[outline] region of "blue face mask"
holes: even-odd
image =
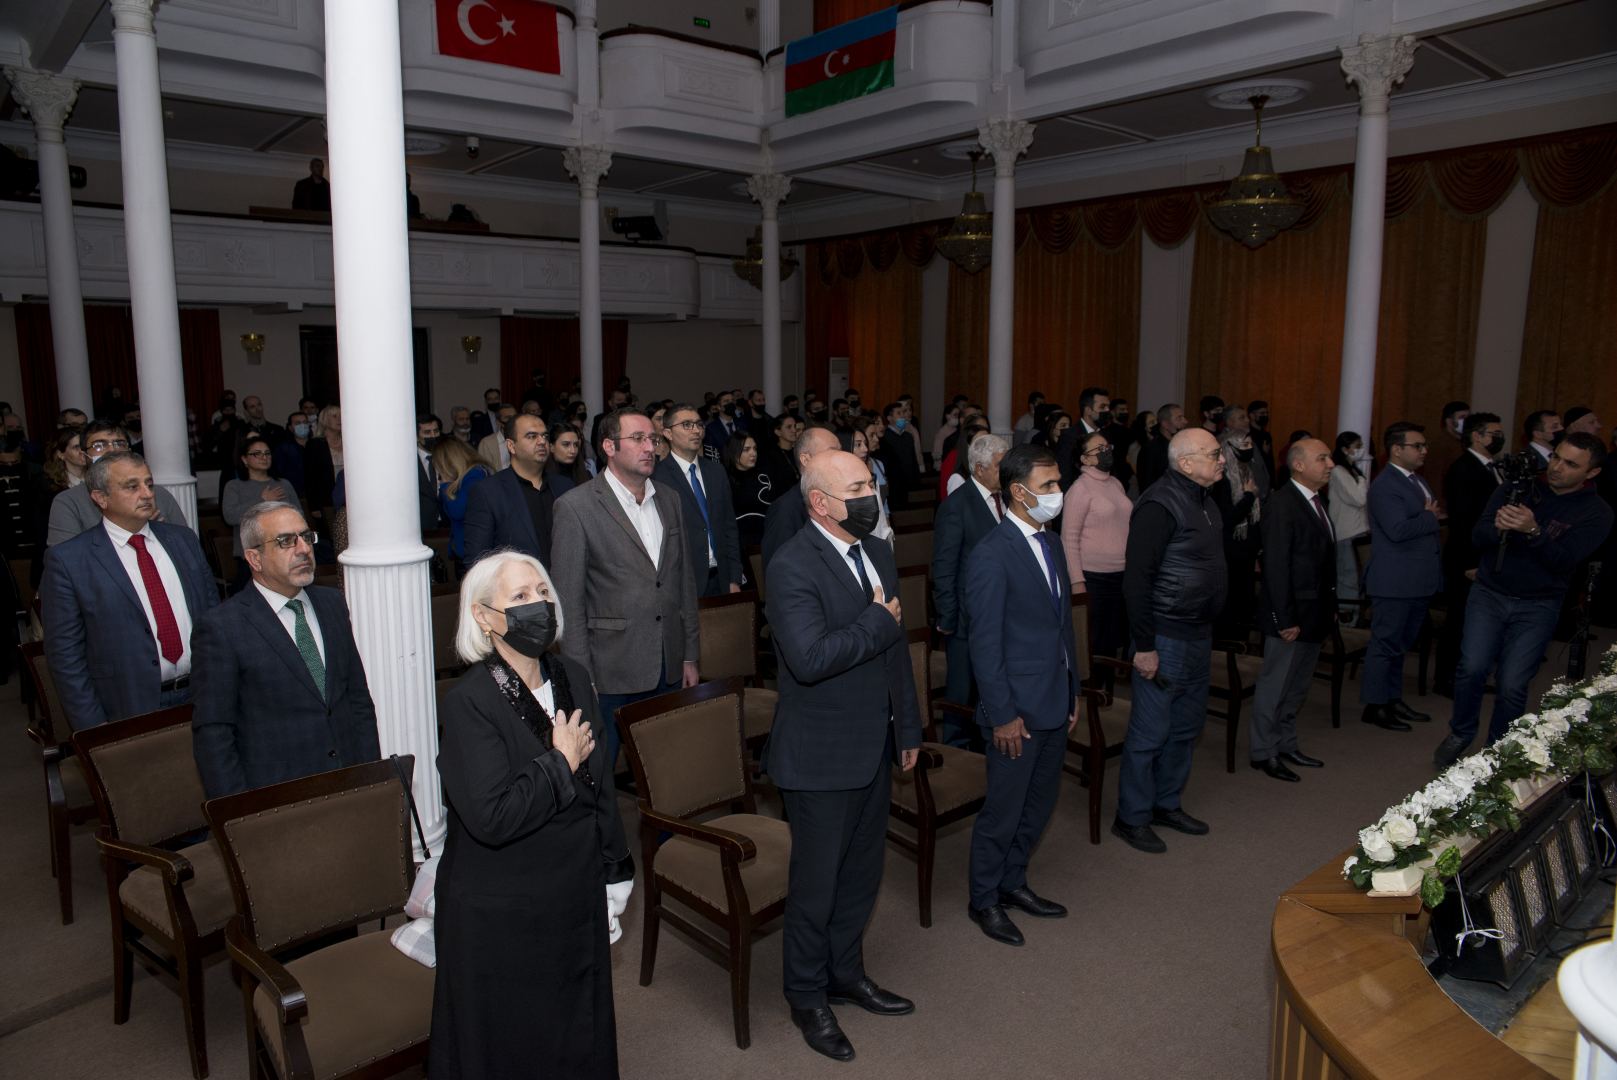
[[[899,417],[894,420],[891,425],[893,429],[898,432],[903,432],[907,426],[907,418]]]
[[[298,438],[307,438],[310,434],[310,425],[306,423],[293,424],[293,434]]]

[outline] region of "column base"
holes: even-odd
[[[194,532],[198,531],[197,484],[196,478],[190,475],[177,478],[154,477],[155,483],[174,497],[179,504],[185,519],[184,523]]]

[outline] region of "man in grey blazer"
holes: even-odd
[[[88,484],[81,484],[61,492],[51,501],[48,524],[47,546],[54,546],[93,528],[101,522],[102,512],[92,498]],[[130,438],[123,428],[104,422],[91,422],[83,432],[81,445],[92,464],[109,453],[130,451]],[[161,488],[156,488],[154,494],[156,509],[155,520],[184,527],[185,521],[182,510],[173,495]]]
[[[93,498],[99,523],[46,551],[40,593],[46,658],[69,726],[77,730],[180,704],[190,700],[191,628],[220,599],[195,532],[182,525],[154,521],[158,504],[150,470],[139,455],[119,450],[102,456],[89,468],[83,488]]]
[[[568,492],[555,503],[551,574],[571,627],[559,643],[563,654],[586,668],[593,678],[608,733],[608,760],[615,760],[618,737],[614,717],[616,707],[698,683],[699,643],[695,579],[686,566],[686,546],[678,495],[650,481],[657,462],[653,421],[640,412],[621,408],[602,417],[600,432],[607,465],[595,479]]]

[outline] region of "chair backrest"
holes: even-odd
[[[36,707],[36,727],[47,743],[56,744],[66,741],[62,735],[69,732],[66,720],[62,713],[60,700],[45,657],[43,641],[26,641],[19,644],[19,650],[25,660],[33,688]],[[57,726],[59,722],[62,726],[59,734]]]
[[[225,862],[237,910],[244,918],[248,934],[262,949],[273,952],[402,911],[415,877],[407,791],[390,759],[338,770],[207,801],[206,817]],[[406,779],[413,774],[414,757],[399,757]]]
[[[434,669],[439,672],[462,670],[466,666],[456,651],[455,640],[459,616],[459,599],[458,592],[435,593],[430,597],[431,625],[433,643]]]
[[[896,562],[899,567],[918,566],[929,566],[932,560],[933,530],[931,525],[896,527],[893,544]]]
[[[1075,650],[1077,655],[1080,679],[1087,685],[1090,679],[1093,666],[1091,647],[1090,607],[1087,593],[1073,595],[1071,599],[1071,610],[1074,634]]]
[[[890,522],[895,529],[912,526],[929,526],[934,522],[936,506],[916,507],[911,508],[895,511],[890,516]]]
[[[905,625],[909,627],[927,627],[931,626],[930,611],[930,567],[926,565],[902,566],[898,572],[898,592]]]
[[[112,838],[139,844],[159,845],[201,830],[206,824],[202,809],[205,793],[193,753],[192,706],[185,704],[74,732],[73,745],[83,764],[103,824]]]
[[[227,583],[234,579],[236,572],[236,556],[234,552],[234,530],[221,534],[215,534],[211,539],[216,562],[216,567],[220,575]]]
[[[921,709],[924,724],[930,723],[931,716],[930,697],[931,690],[930,661],[930,630],[924,627],[908,631],[907,635],[912,674],[915,684],[917,699]]]
[[[36,593],[31,577],[32,569],[32,558],[9,559],[9,570],[13,579],[17,598],[17,613],[29,611]]]
[[[757,674],[757,592],[748,591],[700,598],[698,604],[700,651],[699,667],[702,680],[709,681],[733,677],[754,678]]]
[[[640,794],[653,811],[673,817],[686,817],[751,797],[742,720],[744,691],[740,678],[715,681],[618,708],[617,721]]]
[[[748,562],[750,574],[755,586],[757,594],[760,600],[764,599],[765,593],[764,560],[761,550],[755,549],[749,549],[746,555]]]

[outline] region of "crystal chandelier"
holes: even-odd
[[[990,263],[992,244],[992,217],[986,207],[983,196],[976,188],[976,173],[978,161],[984,152],[980,149],[973,149],[969,154],[972,164],[972,189],[965,195],[961,212],[952,223],[947,233],[936,240],[936,250],[967,273],[975,274]]]
[[[733,268],[736,275],[754,287],[761,290],[762,286],[763,244],[761,234],[761,227],[757,227],[748,241],[745,256],[733,260]],[[782,248],[780,259],[780,281],[786,281],[798,266],[798,261]]]
[[[1241,170],[1222,197],[1208,204],[1206,213],[1215,226],[1239,240],[1249,248],[1256,249],[1281,232],[1296,224],[1304,210],[1303,200],[1292,195],[1274,169],[1270,150],[1261,143],[1261,112],[1270,98],[1260,93],[1248,99],[1254,110],[1257,135],[1254,145],[1246,149]]]

